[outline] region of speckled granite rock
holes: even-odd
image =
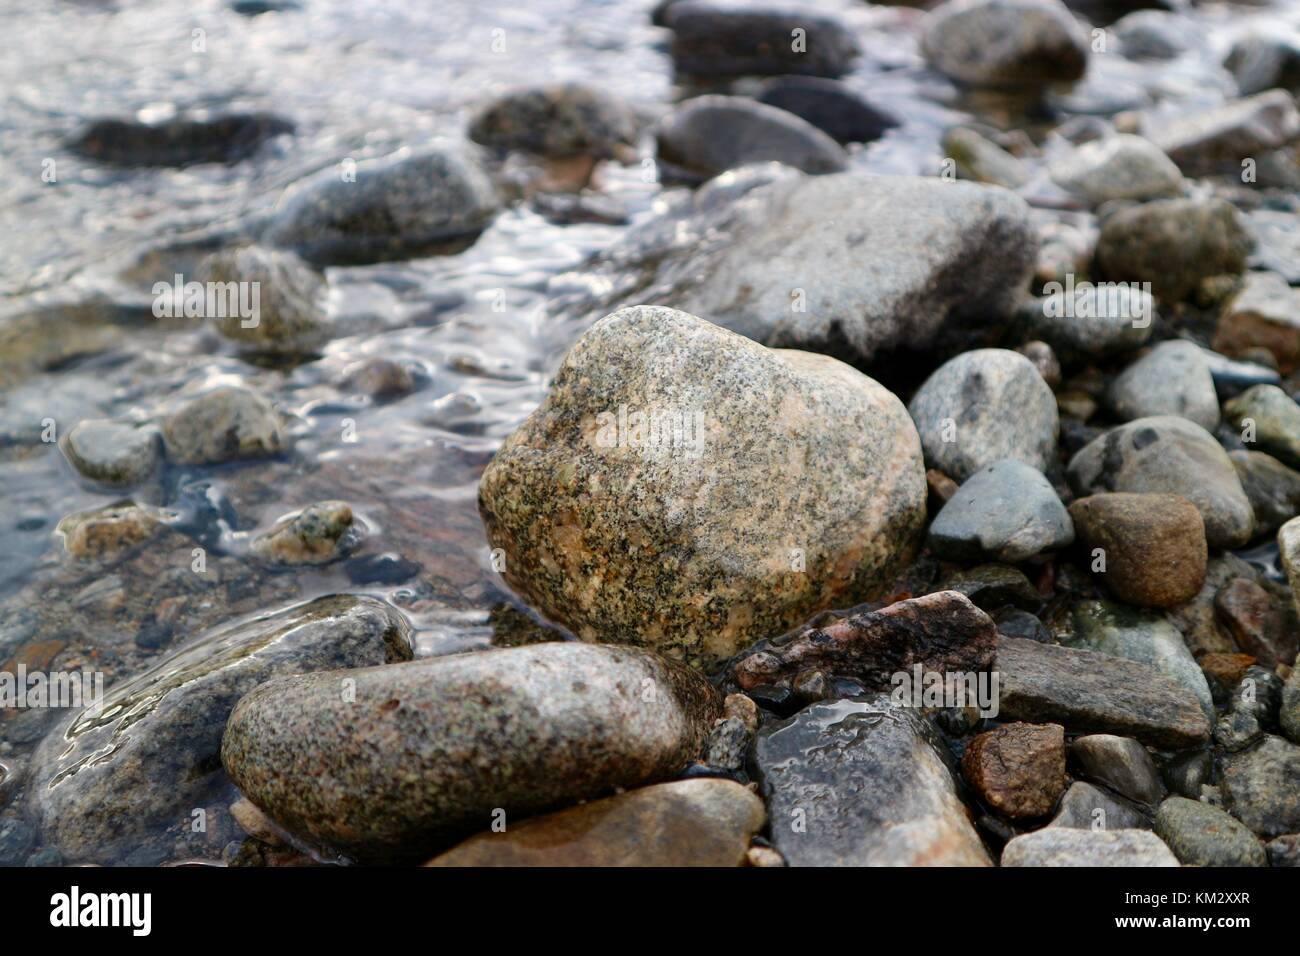
[[[738,866],[744,863],[752,836],[763,826],[766,816],[762,801],[745,786],[722,779],[689,779],[642,788],[547,815],[509,824],[504,832],[482,832],[430,861],[428,866],[597,866]]]
[[[1225,420],[1250,440],[1245,442],[1248,448],[1268,453],[1289,467],[1300,467],[1300,406],[1280,387],[1272,385],[1256,385],[1224,404]],[[1249,433],[1247,425],[1253,422],[1253,438]]]
[[[935,731],[915,710],[892,706],[886,694],[864,700],[845,700],[815,704],[787,720],[762,728],[757,745],[757,761],[770,814],[772,841],[791,866],[859,865],[985,866],[989,859],[956,792],[953,776]]]
[[[799,117],[778,108],[741,97],[707,95],[688,99],[665,118],[656,129],[658,160],[678,174],[703,179],[747,164],[774,161],[812,174],[840,172],[847,166],[847,153],[831,137]]]
[[[1153,143],[1139,136],[1119,134],[1083,144],[1071,153],[1052,163],[1049,170],[1052,179],[1064,189],[1082,198],[1094,207],[1109,201],[1126,199],[1140,201],[1178,196],[1184,190],[1184,180],[1177,166]]]
[[[1097,830],[1052,827],[1015,837],[1003,848],[1001,866],[1059,867],[1063,866],[1106,867],[1178,867],[1178,860],[1160,838],[1148,830]]]
[[[936,516],[929,529],[927,542],[931,551],[945,560],[972,562],[984,560],[1014,564],[1046,551],[1062,548],[1074,541],[1074,531],[1071,519],[1052,486],[1038,470],[1022,462],[1003,458],[983,468],[970,477]]]
[[[492,183],[471,156],[451,149],[433,148],[418,152],[400,152],[388,157],[360,162],[349,168],[330,168],[297,185],[284,196],[266,234],[266,241],[275,246],[290,248],[314,265],[353,264],[407,258],[432,252],[453,250],[473,241],[494,219],[499,201]]]
[[[1056,724],[1009,723],[978,735],[968,744],[961,761],[963,774],[988,805],[1008,818],[1017,819],[1041,817],[1050,811],[1065,789],[1065,752],[1063,727]]]
[[[926,351],[941,335],[969,321],[984,327],[1010,317],[1032,274],[1038,242],[1024,201],[999,187],[925,177],[868,176],[856,173],[804,177],[763,168],[726,173],[696,193],[676,200],[665,214],[644,224],[580,269],[555,280],[551,310],[557,316],[602,314],[623,305],[660,304],[681,309],[768,344],[823,352],[856,361],[869,361],[901,349]]]
[[[122,501],[99,508],[73,513],[61,519],[55,533],[62,538],[66,552],[74,558],[89,560],[115,560],[162,531],[161,513],[130,501]]]
[[[1223,810],[1202,802],[1176,796],[1167,799],[1160,806],[1155,819],[1155,830],[1183,864],[1207,867],[1266,866],[1267,860],[1263,845],[1248,829]]]
[[[1118,282],[1150,282],[1152,292],[1159,298],[1177,302],[1192,295],[1204,279],[1241,273],[1254,242],[1237,210],[1223,199],[1161,199],[1116,211],[1103,222],[1096,252],[1096,264],[1102,276]]]
[[[874,590],[915,546],[924,520],[925,480],[915,432],[900,402],[870,379],[825,356],[768,349],[682,312],[642,306],[624,310],[598,321],[569,352],[543,405],[508,439],[484,473],[478,496],[490,543],[506,552],[505,577],[530,603],[586,640],[643,644],[700,666],[723,660],[761,636],[779,634],[833,603],[843,606]],[[632,413],[677,420],[677,437],[638,432]]]
[[[609,792],[670,778],[697,756],[721,706],[715,690],[694,671],[641,650],[562,642],[492,650],[269,682],[240,701],[230,718],[222,745],[222,763],[245,795],[285,828],[305,839],[362,860],[424,859],[457,839],[492,826],[496,811],[504,812],[506,823]]]
[[[219,463],[232,460],[264,457],[280,453],[288,445],[280,416],[265,398],[249,389],[237,386],[223,386],[191,399],[169,415],[163,423],[162,431],[168,459],[183,464]]]
[[[129,487],[143,482],[154,473],[159,457],[158,433],[153,429],[137,427],[127,423],[102,420],[84,420],[64,434],[58,445],[71,465],[80,473],[91,480],[117,487]]]
[[[1105,559],[1104,571],[1098,571],[1098,578],[1120,601],[1150,607],[1176,607],[1197,596],[1205,582],[1208,556],[1203,518],[1192,503],[1179,495],[1111,493],[1087,496],[1072,503],[1069,510],[1078,538],[1084,543],[1092,567],[1096,560],[1096,549],[1101,548]]]
[[[176,833],[191,826],[191,812],[224,792],[228,784],[219,771],[218,755],[227,718],[240,697],[271,676],[332,668],[365,666],[411,657],[408,628],[400,614],[385,602],[341,594],[219,627],[165,658],[150,670],[110,689],[99,715],[85,711],[47,738],[34,763],[41,775],[32,791],[46,833],[70,861],[115,862],[132,853],[153,852],[151,863],[165,859]]]
[[[1271,90],[1245,99],[1230,100],[1214,108],[1199,107],[1150,125],[1149,136],[1188,175],[1198,176],[1220,174],[1241,176],[1243,159],[1258,159],[1300,137],[1300,113],[1291,94],[1284,90]]]
[[[1067,472],[1071,486],[1081,495],[1107,491],[1142,493],[1163,492],[1180,495],[1194,504],[1204,520],[1207,543],[1214,548],[1240,547],[1251,539],[1254,521],[1253,512],[1226,452],[1208,432],[1191,422],[1174,416],[1156,416],[1136,420],[1113,429],[1081,449],[1070,461]]]
[[[1278,736],[1266,735],[1261,743],[1254,748],[1225,756],[1222,768],[1222,785],[1226,808],[1252,831],[1260,836],[1269,837],[1300,831],[1300,747]]]
[[[1119,374],[1112,382],[1106,393],[1106,403],[1120,421],[1160,415],[1173,415],[1185,418],[1212,432],[1218,426],[1220,417],[1219,403],[1205,352],[1193,342],[1184,340],[1171,340],[1158,345]]]
[[[1293,666],[1291,675],[1286,682],[1282,690],[1279,713],[1279,721],[1282,732],[1292,743],[1300,744],[1300,667]]]
[[[475,143],[494,148],[524,151],[552,158],[587,155],[605,159],[631,155],[637,132],[637,119],[630,107],[620,99],[606,92],[579,83],[564,83],[549,86],[529,87],[510,91],[486,104],[470,120],[468,135]]]
[[[1005,349],[980,349],[960,354],[939,367],[920,388],[909,403],[909,411],[917,426],[927,462],[961,483],[983,467],[1001,459],[1016,459],[1044,472],[1054,458],[1059,427],[1056,399],[1031,362],[1021,354]]]
[[[923,24],[922,49],[930,65],[958,81],[977,87],[1034,88],[1053,81],[1073,81],[1082,77],[1087,67],[1088,44],[1083,30],[1065,5],[1055,0],[949,0],[929,14]]]
[[[696,76],[738,76],[780,74],[800,74],[833,77],[847,73],[860,50],[852,32],[833,19],[796,9],[741,8],[696,0],[678,0],[664,10],[663,22],[673,33],[670,51],[676,72]],[[802,30],[804,42],[801,50],[793,43],[794,30]]]
[[[1178,629],[1161,615],[1106,601],[1081,601],[1073,607],[1069,619],[1069,633],[1061,635],[1062,643],[1070,647],[1088,650],[1149,664],[1196,696],[1209,719],[1214,715],[1213,701],[1204,675],[1187,648]]]
[[[775,646],[743,656],[732,671],[742,689],[788,681],[802,671],[819,670],[828,675],[852,678],[873,691],[890,688],[892,675],[921,666],[925,672],[947,673],[951,672],[980,673],[988,670],[995,654],[996,628],[991,618],[956,591],[941,591],[847,618],[825,627],[813,629],[786,644]]]
[[[1089,651],[1044,644],[1032,640],[1000,637],[996,665],[1001,677],[1001,717],[1005,720],[1061,723],[1070,733],[1111,733],[1132,737],[1152,746],[1177,749],[1206,743],[1210,737],[1210,724],[1195,695],[1148,664]]]
[[[272,564],[293,566],[326,564],[346,556],[360,544],[367,532],[364,524],[356,520],[349,505],[338,501],[327,501],[313,504],[278,521],[270,529],[254,538],[250,546],[251,553],[258,558]]]
[[[228,315],[214,319],[216,326],[223,336],[250,352],[291,355],[310,354],[330,338],[330,327],[324,317],[325,280],[293,253],[257,246],[244,246],[215,253],[202,261],[198,266],[199,282],[256,284],[256,315],[241,315],[237,309],[227,308]],[[237,300],[241,305],[252,301],[250,292]]]
[[[1084,775],[1105,785],[1131,799],[1147,805],[1157,805],[1166,794],[1159,773],[1148,750],[1138,740],[1107,734],[1094,734],[1080,737],[1073,742],[1070,749],[1071,756],[1081,767]]]
[[[1076,781],[1069,786],[1049,826],[1056,828],[1119,830],[1135,829],[1148,830],[1152,829],[1151,821],[1138,807],[1104,789],[1082,781]]]

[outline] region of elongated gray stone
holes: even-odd
[[[491,827],[503,812],[506,822],[600,796],[618,787],[629,788],[670,778],[698,756],[721,705],[713,688],[694,671],[641,650],[562,642],[502,649],[272,681],[242,699],[230,717],[222,747],[222,762],[243,793],[278,823],[309,842],[366,861],[425,859],[454,840]]]
[[[1014,838],[1005,846],[1001,859],[1001,866],[1059,867],[1064,866],[1107,867],[1178,867],[1178,860],[1160,838],[1148,830],[1102,830],[1050,827]]]

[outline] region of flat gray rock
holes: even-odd
[[[1013,193],[996,187],[922,177],[881,177],[850,173],[810,177],[764,168],[727,173],[642,226],[577,271],[554,280],[551,313],[595,318],[622,305],[661,304],[681,309],[768,344],[817,351],[864,363],[898,350],[925,350],[967,320],[985,326],[1009,318],[1030,279],[1038,245],[1025,202]]]
[[[1095,207],[1114,200],[1143,201],[1180,196],[1184,189],[1183,177],[1177,166],[1154,143],[1142,137],[1128,134],[1119,134],[1086,143],[1049,165],[1049,174],[1055,183]]]
[[[1071,755],[1081,768],[1084,775],[1107,786],[1126,797],[1147,805],[1157,805],[1166,793],[1158,771],[1148,750],[1138,740],[1107,734],[1094,734],[1077,738],[1072,744],[1070,750]]]
[[[78,423],[63,436],[59,445],[69,463],[80,473],[91,480],[116,487],[131,487],[144,481],[153,474],[160,459],[159,438],[156,429],[140,428],[128,423],[103,420],[86,420]]]
[[[1055,458],[1059,419],[1054,395],[1032,363],[1020,353],[1002,349],[981,349],[963,353],[940,366],[915,393],[908,407],[921,438],[927,465],[938,469],[961,483],[984,467],[1001,459],[1016,459],[1043,473]]]
[[[1206,744],[1210,737],[1210,724],[1195,695],[1148,664],[1102,654],[1023,639],[1000,637],[995,665],[1001,677],[1001,719],[1061,723],[1069,733],[1109,733],[1133,737],[1151,746],[1175,749]]]
[[[471,242],[493,221],[500,203],[492,183],[473,158],[461,150],[436,148],[415,152],[403,151],[388,157],[360,162],[350,169],[332,167],[291,188],[282,199],[265,236],[270,245],[291,249],[315,265],[357,264],[416,257],[439,251],[453,251]]]
[[[1015,564],[1048,550],[1060,549],[1074,542],[1074,531],[1071,519],[1052,486],[1038,470],[1020,461],[1003,459],[985,467],[966,480],[933,521],[929,530],[928,545],[935,554],[948,560],[971,563],[983,560]]]
[[[1202,802],[1176,796],[1167,799],[1159,807],[1155,820],[1155,830],[1184,865],[1216,867],[1267,866],[1267,859],[1264,847],[1251,831],[1223,810]]]
[[[221,751],[222,763],[245,796],[286,829],[309,841],[365,861],[424,859],[459,838],[490,828],[503,811],[507,822],[593,798],[617,788],[630,788],[671,778],[698,755],[722,706],[711,686],[695,672],[637,649],[564,642],[501,649],[270,681],[239,701],[227,724]]]
[[[950,0],[928,14],[922,26],[922,50],[931,66],[956,80],[972,86],[1002,88],[1037,88],[1046,83],[1081,79],[1087,67],[1088,45],[1084,31],[1065,5],[1055,0]]]
[[[1300,747],[1278,736],[1266,735],[1259,745],[1251,749],[1224,757],[1222,769],[1222,785],[1226,808],[1253,832],[1266,838],[1300,831]]]
[[[1300,113],[1291,94],[1282,89],[1273,89],[1245,99],[1232,100],[1211,109],[1200,108],[1150,124],[1146,134],[1188,175],[1242,174],[1242,159],[1256,159],[1295,140],[1300,134]]]
[[[697,0],[679,0],[670,4],[662,14],[662,22],[673,33],[670,50],[675,70],[685,75],[712,77],[793,74],[834,77],[846,74],[861,51],[852,32],[836,20],[808,13],[794,5],[785,10]],[[792,41],[795,29],[803,31],[804,44],[800,50]]]
[[[1160,838],[1148,830],[1102,830],[1059,828],[1045,828],[1013,839],[1003,848],[1001,866],[1024,866],[1047,867],[1072,866],[1095,867],[1178,867],[1178,860]]]
[[[1066,357],[1114,355],[1139,349],[1150,337],[1158,314],[1151,295],[1140,288],[1125,283],[1113,284],[1079,283],[1070,288],[1050,281],[1044,288],[1044,296],[1027,301],[1017,314],[1029,337],[1045,341]]]
[[[1253,510],[1227,454],[1215,439],[1201,427],[1185,419],[1166,415],[1138,419],[1113,429],[1081,449],[1069,462],[1067,473],[1071,486],[1081,495],[1111,491],[1128,492],[1167,492],[1184,496],[1196,506],[1205,523],[1206,539],[1212,548],[1240,547],[1251,539],[1254,523]]]
[[[1077,829],[1119,830],[1134,829],[1151,830],[1151,821],[1135,805],[1087,782],[1077,781],[1071,785],[1062,798],[1056,814],[1048,826]]]
[[[768,804],[773,844],[792,866],[987,866],[989,859],[956,792],[954,778],[935,732],[917,711],[892,705],[886,693],[867,700],[842,700],[812,705],[789,719],[760,729],[756,754],[763,792]]]
[[[658,159],[674,170],[702,180],[727,170],[754,163],[777,162],[811,174],[840,172],[846,168],[848,157],[843,148],[824,132],[797,116],[776,107],[739,97],[707,95],[690,99],[679,106],[660,123],[656,131]]]
[[[1209,364],[1202,349],[1193,342],[1182,340],[1173,340],[1159,344],[1115,378],[1106,393],[1106,403],[1120,420],[1127,421],[1157,415],[1173,415],[1186,418],[1210,432],[1217,428],[1220,416],[1219,403]]]

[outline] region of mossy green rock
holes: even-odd
[[[542,406],[507,441],[483,474],[478,497],[491,545],[504,551],[506,580],[540,610],[584,640],[645,645],[699,667],[715,664],[760,638],[783,632],[829,606],[848,606],[872,594],[914,549],[924,522],[926,489],[919,440],[902,402],[880,385],[834,359],[809,353],[770,349],[685,313],[662,307],[632,307],[599,320],[567,355]]]
[[[312,842],[363,861],[422,860],[463,836],[625,788],[672,778],[698,755],[722,704],[712,686],[693,670],[638,649],[601,647],[565,642],[503,649],[272,681],[245,697],[231,714],[222,747],[223,764],[243,793],[283,827]]]

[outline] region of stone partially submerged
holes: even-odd
[[[724,660],[760,637],[783,633],[830,605],[848,606],[878,590],[916,545],[924,521],[926,488],[918,438],[900,401],[873,381],[827,356],[768,349],[688,314],[668,309],[638,306],[615,313],[595,324],[567,355],[543,404],[504,444],[480,480],[479,501],[490,544],[503,550],[505,579],[543,613],[569,627],[583,640],[640,644],[703,667]]]
[[[987,866],[990,861],[958,796],[954,776],[935,731],[918,711],[893,705],[886,694],[864,700],[845,700],[815,704],[793,717],[760,730],[756,758],[771,819],[772,842],[792,866]]]
[[[942,333],[965,322],[994,323],[1010,317],[1029,282],[1037,255],[1037,239],[1023,199],[1000,187],[919,177],[889,177],[846,173],[806,178],[765,169],[728,174],[641,227],[576,272],[555,280],[554,314],[597,316],[623,305],[660,303],[694,314],[767,344],[822,352],[864,363],[896,351],[930,349]]]

